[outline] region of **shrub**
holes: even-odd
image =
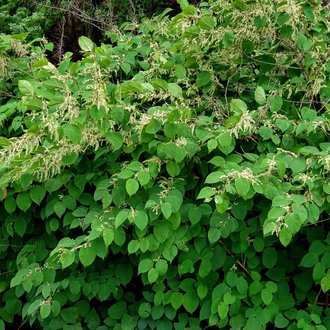
[[[1,117],[0,183],[2,190],[0,252],[1,265],[0,290],[0,325],[26,322],[36,329],[198,329],[210,327],[255,330],[270,327],[293,329],[330,329],[327,292],[330,288],[328,218],[330,198],[329,117],[329,14],[318,1],[210,1],[197,8],[181,0],[182,12],[170,20],[166,14],[134,24],[127,24],[124,32],[108,32],[111,43],[97,47],[87,36],[79,39],[83,60],[73,63],[69,54],[56,68],[43,57],[45,45],[32,44],[7,36],[1,38],[1,58],[6,64],[2,84],[12,97],[2,98]]]
[[[15,0],[6,1],[0,0],[0,23],[1,33],[14,34],[28,33],[32,39],[36,37],[42,36],[43,32],[48,29],[51,24],[53,24],[53,18],[51,14],[53,13],[46,8],[42,6],[38,6],[38,3],[33,1]]]

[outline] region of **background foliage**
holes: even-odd
[[[271,328],[300,329],[330,329],[328,294],[330,288],[329,237],[330,182],[329,101],[330,96],[329,33],[329,11],[318,1],[210,1],[197,7],[180,0],[181,13],[171,18],[165,13],[138,23],[132,22],[106,32],[109,43],[97,45],[85,35],[78,39],[83,59],[74,62],[72,53],[67,53],[58,65],[52,64],[45,55],[53,46],[33,31],[0,36],[1,67],[0,146],[0,184],[2,188],[0,246],[0,328],[24,325],[44,329],[202,329],[210,327],[253,330]]]

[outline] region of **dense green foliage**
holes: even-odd
[[[103,1],[91,0],[43,0],[39,1],[33,0],[0,0],[0,27],[2,33],[15,34],[29,32],[29,36],[40,36],[45,33],[53,34],[57,35],[58,31],[52,29],[63,18],[74,17],[79,24],[86,23],[90,28],[95,27],[102,31],[107,28],[109,29],[113,24],[119,25],[127,21],[136,21],[144,16],[151,16],[177,3],[176,1],[158,0],[126,0],[122,1],[118,0],[107,0]],[[196,0],[192,2],[201,2]]]
[[[170,19],[166,14],[125,25],[123,31],[106,32],[111,43],[97,46],[88,37],[80,37],[79,44],[83,54],[82,60],[73,63],[70,52],[57,67],[47,60],[44,52],[52,46],[40,38],[25,41],[28,34],[0,35],[1,84],[0,115],[0,184],[2,188],[0,246],[0,329],[25,323],[36,329],[146,329],[169,330],[216,328],[254,330],[270,328],[329,330],[330,250],[329,222],[330,200],[330,77],[330,35],[329,12],[322,7],[321,1],[211,0],[198,8],[181,0],[182,13]]]
[[[50,62],[58,64],[63,59],[64,53],[69,52],[73,53],[72,61],[80,59],[80,49],[78,43],[79,36],[88,36],[99,45],[103,41],[109,42],[106,31],[113,31],[126,22],[133,22],[136,24],[143,16],[151,17],[156,14],[161,12],[170,5],[177,5],[169,11],[172,16],[178,11],[179,7],[175,0],[168,1],[162,0],[107,0],[103,1],[97,0],[43,0],[39,1],[33,0],[0,0],[0,31],[5,34],[19,34],[26,33],[26,42],[44,36],[53,45],[52,49],[49,45],[49,50],[47,56]],[[194,2],[200,2],[200,0],[194,0]]]
[[[53,17],[52,13],[46,7],[39,5],[34,1],[10,0],[11,1],[5,0],[6,1],[0,0],[0,25],[1,33],[10,34],[17,34],[24,33],[28,32],[31,38],[35,37],[39,37],[43,35],[44,31],[49,29],[49,28],[53,23]],[[48,1],[46,3],[50,4]]]

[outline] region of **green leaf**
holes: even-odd
[[[314,252],[310,252],[306,254],[305,254],[300,263],[300,266],[308,268],[314,267],[319,260],[318,259],[318,254]]]
[[[218,314],[220,318],[221,319],[225,319],[227,317],[229,310],[229,306],[226,304],[222,302],[218,305]]]
[[[260,105],[264,105],[266,102],[266,96],[265,91],[261,86],[257,86],[256,90],[255,91],[255,98],[256,102]]]
[[[217,228],[212,227],[212,228],[209,229],[208,234],[208,238],[211,244],[215,243],[216,242],[220,239],[221,235],[221,231]]]
[[[65,206],[62,202],[58,201],[54,206],[54,208],[55,214],[59,217],[57,218],[61,218],[62,216],[65,212],[66,208]]]
[[[10,196],[6,198],[4,202],[4,206],[6,210],[9,214],[12,214],[16,209],[16,200],[11,196]]]
[[[120,172],[118,176],[121,179],[126,179],[130,178],[135,174],[133,173],[140,170],[140,166],[137,167],[137,169],[134,165],[134,161],[133,163],[129,164],[129,166]]]
[[[241,114],[247,111],[247,106],[245,102],[239,99],[233,99],[230,103],[230,107],[233,112],[237,114]]]
[[[59,227],[59,223],[58,219],[54,218],[52,219],[51,219],[49,223],[49,227],[50,227],[52,231],[56,231]]]
[[[45,319],[50,315],[51,311],[51,305],[49,303],[45,303],[41,305],[40,310],[39,309],[41,319]]]
[[[224,174],[225,173],[218,171],[214,172],[213,172],[208,175],[205,180],[205,183],[217,183],[222,181],[222,178]],[[210,189],[212,189],[211,187]]]
[[[323,292],[325,292],[329,291],[330,287],[330,273],[328,273],[322,278],[321,283],[321,288]]]
[[[317,117],[317,111],[313,110],[315,109],[306,108],[308,107],[303,107],[301,110],[301,114],[303,119],[305,119],[309,121],[312,121],[316,119]]]
[[[78,154],[74,152],[68,153],[62,156],[62,161],[63,165],[68,165],[66,166],[73,165],[75,163],[78,158]]]
[[[185,149],[172,143],[168,143],[165,147],[165,152],[167,156],[169,159],[173,159],[178,163],[179,163],[185,158],[186,154],[186,153]]]
[[[166,165],[166,169],[168,173],[171,177],[175,177],[179,175],[181,170],[180,166],[177,162],[170,160]]]
[[[261,295],[262,301],[263,301],[265,305],[269,305],[272,301],[273,299],[273,295],[271,291],[265,288],[261,291]]]
[[[22,175],[19,181],[21,185],[21,186],[25,191],[28,188],[30,188],[31,184],[33,180],[33,179],[32,175],[28,174],[23,174],[25,175]]]
[[[282,97],[278,95],[270,97],[269,96],[270,104],[270,110],[273,112],[279,112],[281,110],[283,103]]]
[[[275,324],[276,328],[278,328],[282,329],[287,328],[288,324],[289,326],[289,321],[282,315],[284,314],[278,313],[275,317]]]
[[[104,240],[100,238],[96,238],[95,240],[94,238],[91,244],[91,248],[95,254],[97,256],[103,259],[105,259],[106,256],[108,251],[107,247],[105,245]],[[95,232],[97,232],[96,230]]]
[[[22,283],[27,275],[28,275],[28,270],[26,269],[20,269],[11,280],[10,283],[10,288],[12,288]]]
[[[280,232],[279,237],[280,241],[282,244],[282,245],[286,247],[291,242],[292,238],[292,233],[289,228],[283,228]]]
[[[186,15],[195,15],[197,11],[195,7],[191,5],[187,5],[183,7],[182,12]]]
[[[34,95],[34,88],[30,81],[24,80],[19,80],[18,82],[18,86],[20,91],[23,95],[32,96]]]
[[[58,190],[62,187],[63,184],[59,177],[55,177],[57,178],[52,178],[46,181],[45,184],[45,189],[50,193],[51,193]]]
[[[91,247],[81,247],[79,251],[79,258],[83,266],[86,267],[90,265],[94,262],[96,255],[94,249]]]
[[[197,293],[198,297],[202,300],[207,296],[208,290],[208,286],[204,284],[199,284],[197,288]]]
[[[256,281],[257,282],[253,282],[249,287],[249,293],[250,295],[254,295],[260,293],[262,289],[262,284],[260,282]]]
[[[126,62],[122,63],[121,62],[120,66],[122,70],[123,70],[126,75],[131,71],[131,67],[130,63]]]
[[[183,196],[181,192],[175,189],[172,189],[168,194],[168,195],[165,199],[165,203],[169,203],[171,206],[172,213],[176,213],[180,211],[181,206],[183,202]]]
[[[110,246],[114,239],[114,233],[112,229],[110,228],[106,228],[108,229],[104,229],[103,234],[103,239],[106,247]]]
[[[148,222],[148,216],[145,211],[136,211],[133,219],[134,223],[140,230],[144,230],[147,226]]]
[[[162,125],[161,121],[160,121],[156,119],[152,119],[145,127],[145,129],[146,133],[151,134],[155,134],[161,129]]]
[[[296,39],[296,41],[298,48],[306,52],[312,48],[313,46],[313,42],[310,41],[305,35],[301,34],[299,34]]]
[[[56,317],[60,312],[61,310],[61,306],[59,302],[60,301],[54,300],[53,299],[51,307],[53,315]]]
[[[258,252],[262,252],[264,248],[265,244],[264,239],[260,237],[255,237],[254,242],[253,240],[253,245],[254,249]]]
[[[195,286],[196,282],[195,280],[190,278],[186,278],[180,283],[179,288],[185,292],[195,292]]]
[[[62,267],[62,268],[66,268],[70,266],[75,260],[75,252],[68,250],[64,251],[66,252],[61,253],[60,260]]]
[[[324,263],[320,262],[319,262],[317,263],[316,263],[313,269],[313,277],[314,281],[318,281],[322,279],[324,277],[326,269]]]
[[[195,206],[192,206],[189,211],[188,213],[188,217],[193,226],[194,225],[200,221],[202,216],[202,214],[201,209]]]
[[[198,73],[196,81],[197,85],[201,87],[209,84],[211,81],[212,76],[210,72],[206,71],[201,71],[203,72]]]
[[[306,146],[304,147],[299,149],[299,153],[302,155],[306,156],[311,155],[318,155],[320,152],[318,148],[311,146]]]
[[[161,204],[161,209],[162,213],[167,220],[171,215],[172,213],[172,207],[170,203],[166,202]]]
[[[233,4],[234,8],[235,8],[241,11],[245,11],[246,10],[248,5],[247,4],[244,0],[234,0]]]
[[[148,83],[142,83],[140,84],[143,90],[143,91],[148,92],[152,92],[152,93],[154,92],[154,88],[152,84]]]
[[[194,293],[193,292],[189,292],[185,294],[183,300],[183,305],[186,310],[191,314],[193,314],[197,308],[199,304],[199,300],[198,296]]]
[[[257,316],[253,316],[249,318],[248,319],[246,325],[245,330],[261,330],[262,328],[261,322]]]
[[[184,65],[180,64],[177,64],[175,67],[175,74],[177,78],[182,79],[186,77],[187,73],[187,71]]]
[[[121,133],[117,132],[108,132],[105,136],[106,140],[110,143],[114,151],[121,149],[121,148],[123,145],[123,137]]]
[[[33,301],[29,307],[28,308],[28,314],[33,314],[40,308],[41,304],[41,300],[40,299],[36,299],[38,300]]]
[[[30,101],[29,101],[27,105],[27,106],[30,110],[35,111],[42,110],[43,108],[43,104],[41,99],[34,99]]]
[[[40,204],[44,198],[46,193],[45,187],[40,185],[38,186],[33,186],[30,190],[30,197],[32,201],[38,205],[40,205]]]
[[[207,143],[207,145],[209,153],[210,153],[217,148],[218,144],[217,140],[213,139],[210,139]]]
[[[79,294],[81,289],[81,285],[79,280],[72,280],[74,279],[70,280],[70,284],[69,289],[70,287],[70,292],[75,295],[78,295]]]
[[[274,293],[278,291],[278,287],[277,284],[273,283],[275,282],[269,281],[267,282],[266,283],[266,287],[270,292]]]
[[[136,240],[131,240],[128,245],[127,250],[129,254],[132,254],[137,252],[140,248],[140,242]]]
[[[234,304],[236,300],[236,296],[232,295],[230,292],[226,292],[224,295],[223,299],[225,304],[230,305],[230,304]]]
[[[306,167],[306,160],[301,158],[291,158],[289,164],[289,169],[290,167],[294,175],[305,171]]]
[[[128,179],[126,182],[126,190],[129,195],[130,196],[134,195],[139,189],[139,182],[137,180],[133,179]]]
[[[222,42],[222,44],[223,44],[225,48],[229,48],[230,47],[234,44],[235,38],[235,36],[233,32],[229,31],[230,32],[225,32]]]
[[[120,301],[113,304],[112,304],[108,310],[108,315],[113,319],[117,320],[121,320],[123,315],[126,313],[127,313],[127,305],[126,301]]]
[[[215,191],[210,187],[205,187],[203,188],[202,188],[197,197],[197,199],[207,199],[211,197],[215,194]]]
[[[259,135],[264,139],[262,140],[267,140],[271,138],[273,135],[273,130],[269,127],[261,126],[258,130]]]
[[[239,293],[245,296],[247,292],[248,288],[248,283],[243,277],[239,277],[236,282],[236,286]]]
[[[210,260],[206,259],[202,261],[200,265],[198,275],[202,278],[206,277],[211,271],[212,269],[212,264]]]
[[[143,170],[139,172],[138,171],[137,177],[139,182],[141,186],[143,186],[147,185],[150,181],[151,177],[149,172]]]
[[[228,209],[230,204],[230,201],[228,197],[223,195],[219,195],[215,196],[214,200],[216,204],[216,210],[221,214],[225,213]]]
[[[125,210],[121,210],[117,215],[115,219],[115,227],[118,228],[125,222],[128,217],[128,216],[130,212],[128,209],[123,209]]]
[[[168,236],[169,232],[169,224],[166,222],[162,222],[154,226],[154,235],[158,242],[159,241],[161,243],[165,242]]]
[[[1,147],[8,146],[11,144],[10,140],[4,137],[0,137],[0,145]],[[0,108],[1,110],[1,106]]]
[[[57,89],[63,89],[65,87],[64,83],[60,80],[55,78],[50,78],[52,79],[45,80],[43,84],[43,86],[48,87],[46,88]]]
[[[94,44],[93,44],[92,40],[87,37],[83,36],[81,36],[80,38],[79,36],[78,43],[79,45],[82,50],[87,52],[92,52],[94,48]]]
[[[250,189],[250,182],[246,179],[241,177],[237,177],[235,180],[235,187],[238,194],[238,195],[243,196],[243,197],[247,195]]]
[[[136,172],[140,171],[143,166],[140,162],[134,161],[128,165],[126,169],[125,169],[120,173],[128,172],[128,174],[124,177],[122,178],[127,179],[130,177]]]
[[[77,125],[71,124],[63,124],[62,127],[64,134],[70,141],[76,144],[78,144],[81,142],[82,138],[82,134],[81,130]]]
[[[227,132],[220,134],[218,137],[219,148],[221,152],[222,152],[226,155],[229,155],[235,148],[235,139]]]
[[[171,302],[170,300],[172,307],[176,310],[177,310],[182,306],[184,299],[184,297],[182,293],[177,292],[173,292],[172,294],[171,292]]]
[[[18,207],[24,212],[26,212],[30,207],[32,203],[29,192],[22,192],[17,195],[16,202]]]
[[[138,266],[138,274],[145,273],[149,271],[153,266],[153,261],[151,259],[147,258],[146,258],[142,260],[141,260]]]
[[[158,280],[158,274],[159,276],[157,269],[153,268],[151,268],[148,272],[147,276],[148,278],[149,283],[153,283],[156,282],[157,278]]]
[[[324,182],[323,186],[323,190],[325,193],[330,195],[330,183]]]
[[[201,29],[206,30],[210,30],[214,28],[215,26],[215,24],[214,19],[210,16],[204,16],[198,21],[198,25]]]
[[[25,219],[21,217],[17,217],[15,220],[14,225],[15,226],[13,226],[16,233],[21,237],[23,237],[25,233],[27,228],[27,224]]]
[[[182,90],[180,86],[178,84],[174,83],[168,83],[168,89],[170,94],[174,97],[178,98],[182,96]]]
[[[158,272],[159,275],[161,276],[166,274],[168,269],[168,262],[166,260],[162,259],[161,259],[157,261],[155,267]]]
[[[148,303],[142,303],[139,307],[139,308],[138,312],[140,317],[143,319],[144,319],[148,318],[151,313],[151,305]]]

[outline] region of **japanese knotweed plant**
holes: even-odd
[[[59,18],[54,15],[54,10],[50,10],[45,6],[39,4],[41,3],[36,1],[16,0],[0,0],[0,27],[1,33],[15,34],[28,33],[30,40],[34,38],[39,37],[53,24],[55,17]],[[45,0],[44,3],[50,6],[53,1],[49,0]]]
[[[1,98],[0,183],[2,190],[0,248],[0,327],[25,324],[42,329],[196,329],[217,328],[254,330],[270,328],[301,329],[330,329],[328,294],[330,287],[330,245],[329,226],[330,194],[330,114],[329,13],[319,1],[241,1],[210,1],[197,8],[181,0],[181,13],[171,19],[164,14],[137,24],[126,24],[124,30],[108,33],[111,44],[96,45],[85,36],[78,39],[84,59],[72,63],[69,52],[58,66],[51,65],[43,55],[45,45],[18,43],[26,52],[20,56],[15,55],[15,37],[1,36],[2,85],[10,90],[11,98]]]

